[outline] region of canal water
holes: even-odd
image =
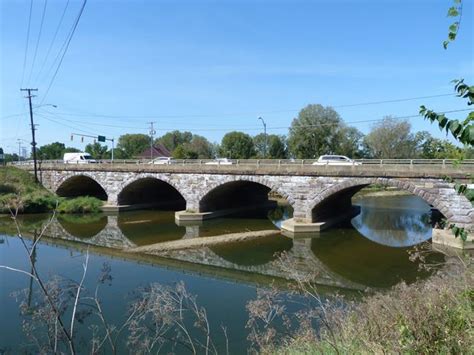
[[[329,298],[336,293],[354,297],[363,297],[367,290],[391,287],[401,281],[410,282],[430,276],[427,271],[420,270],[417,263],[410,261],[409,253],[415,246],[431,238],[430,206],[418,197],[410,196],[360,197],[353,202],[361,206],[361,213],[350,221],[324,232],[305,238],[292,239],[278,233],[281,221],[292,216],[290,211],[285,205],[269,211],[216,219],[193,225],[176,225],[172,211],[142,211],[124,212],[117,215],[60,215],[50,221],[52,215],[26,215],[18,217],[20,230],[31,247],[33,238],[44,230],[44,236],[34,249],[33,259],[39,275],[45,280],[67,280],[64,293],[71,293],[71,280],[80,281],[87,250],[89,255],[89,262],[84,284],[84,297],[93,295],[101,275],[111,275],[100,286],[98,293],[107,322],[118,326],[127,320],[130,304],[153,284],[159,284],[163,287],[175,287],[177,283],[183,282],[187,291],[196,297],[196,302],[206,310],[214,340],[220,352],[228,346],[231,353],[245,353],[249,345],[246,326],[248,319],[246,303],[256,298],[258,289],[276,287],[287,300],[286,307],[290,313],[296,309],[289,292],[290,286],[299,276],[316,283],[323,298]],[[35,347],[25,335],[25,330],[34,322],[31,313],[25,312],[25,304],[35,307],[41,305],[37,284],[24,274],[0,268],[0,353],[34,352]],[[209,237],[231,233],[275,229],[275,235],[255,240],[192,250],[171,252],[160,256],[140,255],[123,252],[126,248],[189,238]],[[30,272],[28,258],[10,217],[0,217],[0,265]],[[91,325],[100,323],[98,318],[85,312],[77,326],[80,352],[90,349]],[[119,348],[125,350],[130,333],[126,328],[119,338]],[[179,353],[190,352],[184,347],[165,345],[164,350]],[[431,255],[438,261],[442,261],[442,255]],[[227,341],[222,331],[222,326],[226,327]]]

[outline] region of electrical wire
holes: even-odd
[[[51,42],[48,49],[45,57],[38,73],[35,80],[37,82],[43,72],[45,66],[49,57],[50,53],[55,42],[60,29],[62,24],[67,10],[70,2],[70,0],[67,0],[58,24],[55,31]]]
[[[42,33],[43,25],[47,7],[48,0],[45,0],[40,24],[40,27],[37,39],[34,53],[33,57],[32,64],[28,80],[28,85],[30,82],[31,78],[34,68],[38,49]]]
[[[40,104],[44,103],[45,100],[55,80],[63,61],[68,49],[75,32],[85,7],[87,3],[87,0],[84,0],[74,23],[71,31],[70,34],[65,43],[66,43],[58,64],[50,81],[41,101]]]
[[[27,58],[28,51],[29,45],[30,31],[32,14],[33,4],[33,0],[30,0],[30,5],[28,21],[27,32],[26,42],[24,55],[22,73],[21,82],[20,87],[24,86],[23,85],[25,73]]]
[[[267,126],[267,130],[283,130],[281,129],[290,130],[296,128],[310,128],[326,126],[333,126],[337,123],[321,123],[323,124],[307,125],[298,125],[297,127],[281,126]],[[191,129],[187,127],[181,129],[189,129],[196,132],[227,131],[235,130],[237,127],[217,128],[201,128]],[[344,122],[344,124],[349,125],[355,125],[363,123],[375,122],[379,122],[384,120],[384,118],[379,119],[361,120]],[[39,116],[57,123],[62,124],[67,127],[76,129],[75,127],[65,124],[60,121],[51,118],[43,114],[37,114]],[[458,109],[454,110],[450,110],[438,112],[438,114],[444,114],[460,112],[471,111],[471,109]],[[421,117],[421,114],[414,114],[412,115],[390,117],[393,119],[408,119],[412,118]],[[135,129],[146,130],[146,128],[142,127],[126,127],[114,125],[106,125],[96,124],[94,125],[103,126],[117,128],[131,128]],[[242,127],[238,129],[248,131],[260,131],[262,127]],[[178,127],[168,128],[161,127],[156,129],[158,131],[167,131],[171,130],[178,129]],[[80,126],[84,126],[77,123],[73,125]],[[83,131],[90,134],[89,130],[89,132]],[[77,122],[70,120],[68,121]]]

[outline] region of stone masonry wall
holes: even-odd
[[[209,192],[220,185],[234,181],[250,181],[267,186],[281,195],[290,203],[294,210],[294,219],[300,222],[307,223],[312,222],[312,209],[334,193],[356,186],[362,186],[376,183],[396,187],[410,192],[420,197],[439,210],[450,222],[469,229],[474,229],[474,209],[469,201],[463,196],[458,195],[453,188],[453,185],[436,178],[382,178],[311,176],[245,175],[186,173],[139,172],[99,171],[43,170],[41,176],[44,186],[54,192],[69,178],[79,175],[87,176],[99,183],[108,194],[108,205],[117,205],[118,194],[132,182],[145,178],[155,178],[170,184],[180,193],[186,201],[186,210],[199,213],[199,202]]]

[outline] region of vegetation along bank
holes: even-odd
[[[100,212],[102,204],[102,200],[92,197],[62,198],[56,195],[47,190],[40,184],[35,183],[33,175],[14,167],[0,167],[0,213],[9,214],[11,211],[21,213],[39,213],[48,212],[55,210],[60,213],[95,213]]]

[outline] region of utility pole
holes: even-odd
[[[150,125],[149,131],[150,137],[150,157],[152,161],[153,159],[153,146],[154,136],[156,133],[155,129],[154,128],[154,124],[157,122],[148,122]]]
[[[21,146],[21,141],[22,141],[21,139],[17,139],[18,145],[18,162],[20,162]]]
[[[20,91],[27,91],[29,95],[25,97],[29,99],[29,100],[30,122],[31,120],[32,141],[31,145],[32,145],[33,158],[34,162],[34,166],[35,182],[37,183],[39,182],[38,178],[37,167],[36,144],[35,137],[35,128],[33,116],[33,111],[31,98],[37,96],[35,95],[31,95],[32,90],[33,91],[38,91],[38,89],[35,89],[28,88],[24,89],[20,89]]]
[[[262,121],[264,129],[264,152],[263,156],[264,160],[266,158],[267,142],[266,124],[262,117],[257,118]]]

